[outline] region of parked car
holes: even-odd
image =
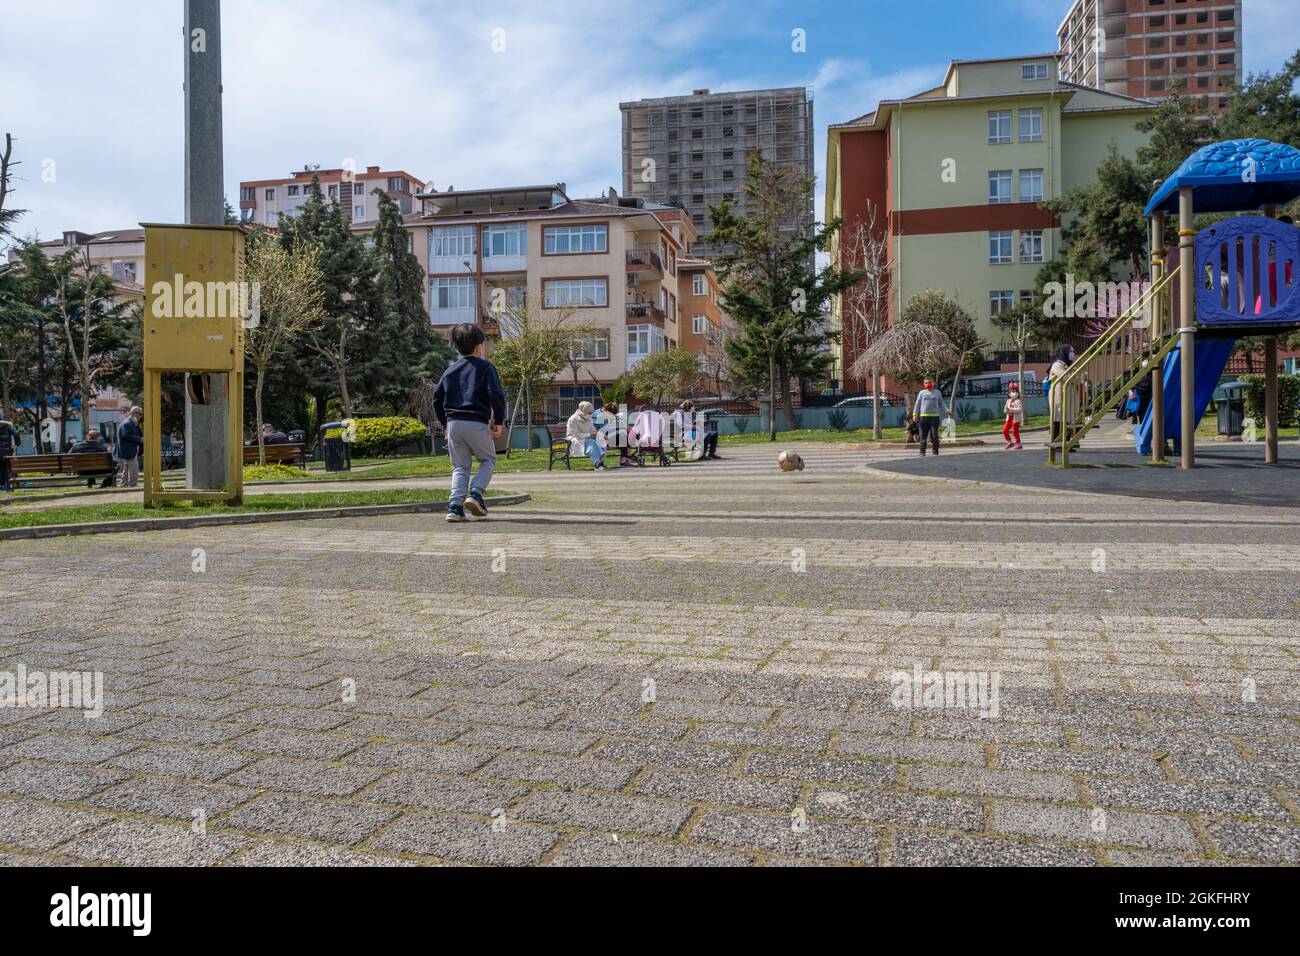
[[[1009,385],[1018,382],[1019,374],[1014,372],[962,376],[959,382],[957,398],[973,398],[1005,395]],[[1035,372],[1026,369],[1024,373],[1024,395],[1034,395],[1038,380]],[[940,392],[946,398],[952,398],[952,379],[940,384]]]
[[[873,395],[865,395],[843,399],[835,404],[834,408],[850,407],[873,406],[874,402]],[[902,404],[902,399],[897,395],[882,393],[881,402],[882,407]]]

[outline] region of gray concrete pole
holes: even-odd
[[[225,218],[223,162],[220,21],[220,0],[184,0],[185,90],[185,220],[187,224],[221,225]],[[210,401],[204,405],[195,405],[186,392],[186,486],[198,489],[217,489],[226,483],[228,401],[226,395],[228,375],[210,374]]]

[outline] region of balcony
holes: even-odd
[[[628,269],[634,271],[648,271],[662,275],[664,271],[662,260],[657,251],[647,248],[637,248],[626,249],[626,259]]]
[[[664,312],[656,306],[648,303],[626,303],[626,325],[651,324],[663,329],[665,319]]]

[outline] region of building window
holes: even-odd
[[[299,187],[296,185],[289,185],[287,188],[287,196],[294,197],[299,195]]]
[[[269,188],[265,190],[264,198],[268,201],[274,201],[275,199],[276,192],[274,188]]]
[[[699,335],[707,334],[710,323],[706,317],[702,315],[695,315],[692,320],[692,330],[694,334]]]
[[[990,317],[996,317],[1006,311],[1010,310],[1014,305],[1015,296],[1013,290],[999,290],[989,292],[989,311]]]
[[[402,192],[406,191],[407,181],[402,177],[389,177],[387,181],[387,190],[391,192]]]
[[[722,173],[722,180],[732,180],[734,177],[734,171],[731,169],[725,169]]]
[[[339,195],[339,189],[338,184],[330,184],[328,187],[328,197],[333,200],[337,200]]]
[[[1044,238],[1042,230],[1027,230],[1020,233],[1020,261],[1026,263],[1040,263],[1044,261]]]
[[[269,226],[275,226],[278,222],[278,212],[268,210],[265,214],[265,224]]]
[[[365,208],[364,204],[354,205],[354,220],[363,220],[365,217]]]
[[[644,356],[664,351],[665,345],[664,332],[655,325],[634,325],[626,327],[627,341],[627,355],[632,356]]]
[[[1033,202],[1037,203],[1043,201],[1043,169],[1026,169],[1020,171],[1019,178],[1019,202]]]
[[[1048,64],[1045,62],[1032,63],[1022,64],[1022,81],[1045,80],[1048,75]]]
[[[1043,112],[1041,108],[1019,110],[1019,141],[1024,142],[1038,142],[1043,140]]]
[[[609,340],[607,332],[576,337],[573,341],[571,350],[573,359],[584,361],[603,361],[609,359]]]
[[[483,232],[483,258],[502,257],[518,257],[526,255],[527,243],[527,227],[525,223],[512,224],[486,227]]]
[[[989,188],[988,193],[988,203],[993,204],[1000,204],[1012,202],[1011,188],[1012,174],[1010,170],[990,171],[988,175]]]
[[[253,201],[255,198],[255,189],[252,187],[241,187],[240,194],[241,201]]]
[[[607,280],[603,278],[594,279],[566,279],[548,280],[544,282],[544,307],[549,308],[572,307],[603,307],[607,305]]]
[[[695,274],[692,278],[692,294],[695,296],[704,296],[707,292],[707,288],[706,277],[702,274]]]
[[[137,273],[136,270],[136,263],[133,261],[113,261],[111,264],[111,274],[114,279],[120,281],[135,282]]]
[[[544,253],[549,254],[603,253],[607,251],[607,226],[603,224],[595,225],[565,226],[545,227],[544,232]]]
[[[990,231],[989,236],[989,264],[1012,264],[1012,233],[1008,231]]]
[[[454,309],[473,309],[476,303],[475,279],[471,277],[456,277],[452,278],[436,278],[431,281],[431,307],[434,311]]]
[[[430,229],[430,257],[458,257],[467,258],[475,256],[475,226],[450,226]]]
[[[988,116],[988,144],[1009,144],[1011,140],[1011,111],[989,111]]]

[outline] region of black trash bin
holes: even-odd
[[[1231,437],[1243,435],[1245,414],[1244,389],[1240,387],[1234,388],[1230,387],[1225,390],[1225,398],[1218,403],[1218,434]]]
[[[318,445],[321,449],[326,472],[350,471],[350,445],[342,438],[346,426],[345,422],[337,421],[322,425],[318,434]],[[335,432],[332,438],[326,436],[331,432]]]

